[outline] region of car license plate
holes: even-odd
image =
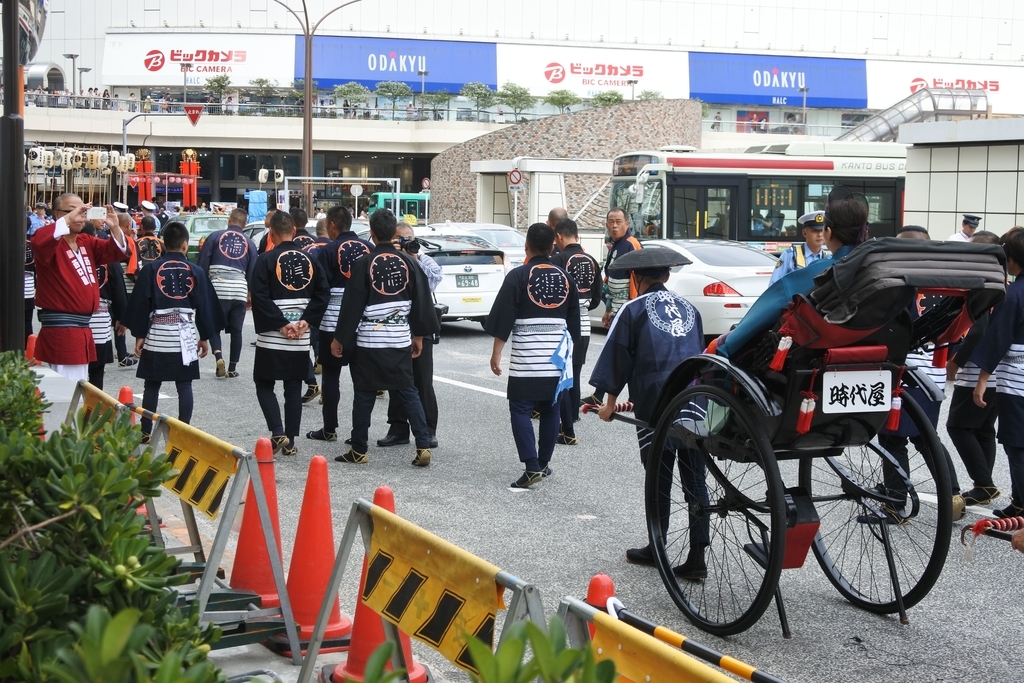
[[[483,303],[482,297],[462,297],[462,303],[466,304],[477,303]]]
[[[479,287],[479,276],[476,274],[472,274],[468,275],[456,275],[456,286],[460,288],[465,287]]]
[[[833,371],[825,373],[823,381],[822,411],[827,414],[877,412],[889,411],[891,403],[891,390],[892,372],[885,370],[868,370],[864,371]]]

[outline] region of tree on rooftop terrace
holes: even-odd
[[[347,100],[350,104],[365,103],[372,94],[370,90],[358,82],[352,81],[344,84],[334,86],[334,96],[337,101],[343,101]]]
[[[396,107],[397,100],[412,97],[413,93],[411,88],[407,83],[392,81],[376,82],[375,89],[375,93],[378,98],[382,98],[391,102],[393,111]]]
[[[206,79],[205,88],[210,92],[216,96],[218,100],[222,100],[226,92],[231,89],[231,83],[229,74],[223,74]]]
[[[623,103],[624,99],[623,95],[619,92],[610,90],[601,92],[593,96],[590,101],[590,105],[594,107],[602,107],[611,106]]]
[[[420,102],[428,106],[436,116],[438,110],[447,107],[448,103],[452,96],[447,90],[438,90],[440,91],[424,93],[419,96]]]
[[[581,103],[582,99],[570,90],[565,89],[550,91],[547,96],[544,97],[543,102],[546,104],[557,107],[563,113],[570,107]]]
[[[266,104],[266,99],[273,96],[276,92],[278,84],[276,80],[271,80],[264,78],[258,78],[250,80],[248,90],[254,96],[262,103]]]
[[[521,112],[533,106],[538,98],[531,95],[528,88],[507,81],[496,93],[497,100],[503,105],[509,107],[513,112],[517,121]]]
[[[656,90],[644,90],[638,94],[636,99],[642,101],[659,100],[664,99],[662,93]]]
[[[293,81],[291,87],[295,92],[295,96],[301,99],[304,95],[304,79],[298,78]],[[318,82],[314,79],[312,82],[312,89],[314,96],[318,88]]]
[[[487,109],[495,103],[497,96],[495,92],[488,85],[478,82],[471,82],[464,85],[459,94],[461,96],[473,101],[477,110]]]

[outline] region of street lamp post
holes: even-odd
[[[631,89],[631,100],[635,100],[635,85],[639,82],[635,79],[631,79],[626,81],[630,85]]]
[[[310,19],[306,0],[301,0],[302,10],[302,17],[282,0],[273,0],[279,5],[285,8],[298,22],[304,38],[304,88],[302,170],[302,175],[306,177],[313,177],[312,158],[312,88],[313,54],[312,47],[313,37],[320,24],[332,14],[347,6],[361,0],[351,0],[335,7],[323,15],[313,24]],[[313,191],[311,182],[303,185],[303,200],[307,211],[312,211],[312,199]]]
[[[421,78],[421,99],[425,91],[425,77],[430,74],[427,70],[418,70],[417,73]]]
[[[75,70],[76,70],[78,54],[72,53],[64,53],[63,58],[72,60],[72,76],[73,80],[72,87],[72,97],[77,96],[77,88],[75,79],[76,75]]]
[[[192,66],[192,63],[181,63],[181,69],[184,75],[183,94],[183,108],[187,103],[187,82],[188,74]]]
[[[803,99],[803,118],[804,134],[807,135],[807,94],[810,88],[806,87],[803,87],[798,89],[802,93]]]
[[[84,74],[90,72],[92,68],[86,67],[78,67],[77,70],[79,73],[79,78],[78,82],[79,86],[84,86]]]

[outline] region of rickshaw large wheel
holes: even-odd
[[[661,578],[671,598],[692,623],[707,632],[722,636],[740,633],[755,624],[768,607],[779,582],[783,557],[786,525],[784,489],[772,446],[752,411],[739,397],[715,386],[699,385],[686,388],[669,403],[656,425],[646,471],[645,501],[649,536]],[[687,562],[705,542],[706,577],[698,579],[676,576],[693,564]]]
[[[904,420],[909,416],[920,436],[906,442],[907,458],[899,458],[900,442],[907,437],[878,436],[866,446],[846,448],[840,456],[802,459],[800,466],[799,483],[809,492],[819,514],[821,525],[811,548],[828,579],[845,598],[858,607],[880,615],[898,612],[892,570],[896,576],[905,609],[924,599],[939,577],[949,550],[952,521],[952,499],[949,476],[941,444],[924,411],[911,396],[903,394]]]

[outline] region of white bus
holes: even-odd
[[[773,253],[787,249],[791,241],[802,241],[796,221],[803,214],[824,208],[824,202],[833,187],[840,184],[865,195],[870,206],[869,223],[872,236],[892,236],[902,226],[906,147],[895,143],[801,141],[748,149],[742,153],[699,152],[690,147],[664,147],[658,150],[627,153],[614,158],[609,208],[625,208],[637,239],[671,239],[698,238],[739,240]]]

